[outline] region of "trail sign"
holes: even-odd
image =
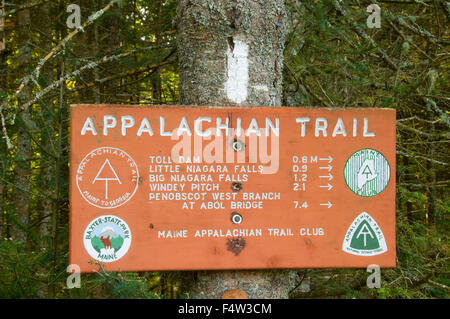
[[[84,273],[98,268],[90,260],[104,263],[105,270],[116,271],[231,269],[342,267],[365,267],[370,264],[395,268],[395,111],[388,109],[317,109],[284,107],[232,108],[208,107],[144,107],[93,105],[76,105],[71,109],[70,216],[70,263],[79,265]]]

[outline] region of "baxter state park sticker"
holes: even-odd
[[[373,256],[381,254],[388,250],[383,233],[381,229],[373,218],[368,213],[364,212],[355,218],[353,222],[348,229],[344,239],[342,247],[343,251],[353,255],[364,256]]]
[[[129,226],[119,217],[111,215],[104,215],[97,218],[90,222],[84,233],[83,239],[85,248],[91,257],[100,262],[108,263],[116,261],[123,257],[127,252],[131,243],[131,232]]]

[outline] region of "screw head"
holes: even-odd
[[[232,147],[235,152],[242,152],[245,148],[245,143],[242,143],[244,142],[238,140],[234,140],[232,144]]]
[[[238,213],[237,212],[233,212],[231,215],[231,220],[234,224],[238,225],[239,223],[240,225],[243,220],[242,216]]]
[[[238,192],[242,190],[243,188],[243,187],[242,183],[238,182],[233,182],[231,186],[231,187],[234,192]]]

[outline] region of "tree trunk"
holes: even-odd
[[[93,87],[93,92],[95,100],[95,104],[100,104],[103,100],[104,99],[100,96],[101,92],[101,84],[99,83],[100,77],[100,71],[98,67],[95,67],[93,70],[95,83]],[[96,21],[93,26],[94,30],[94,55],[97,59],[98,58],[100,51],[100,39],[98,21]],[[94,7],[97,12],[100,8],[100,4],[98,4],[98,5]]]
[[[152,99],[152,103],[157,104],[162,104],[162,85],[160,73],[160,69],[156,69],[150,78],[151,84]],[[155,13],[155,17],[153,22],[156,26],[154,33],[154,45],[157,47],[161,42],[161,37],[160,32],[162,13],[162,3],[158,0],[156,4]]]
[[[7,61],[8,54],[6,48],[6,36],[4,31],[5,27],[5,18],[1,16],[0,21],[0,97],[3,96],[3,97],[7,95],[7,72],[8,68]],[[6,10],[4,8],[4,1],[0,0],[0,15],[4,14]]]
[[[427,206],[428,224],[436,227],[436,180],[437,182],[436,173],[436,164],[433,162],[427,161],[427,168],[429,176],[427,190],[428,205]],[[429,138],[430,144],[429,154],[430,158],[436,158],[436,131],[434,122],[434,113],[429,109],[428,115],[430,122],[430,130],[431,138]]]
[[[4,220],[4,197],[5,199],[4,192],[5,188],[4,185],[4,181],[2,180],[0,182],[0,240],[3,240],[4,235],[5,231],[3,230],[6,230]],[[5,170],[6,172],[4,165],[0,165],[0,172],[1,178],[5,180]],[[6,145],[4,148],[4,143],[0,144],[0,149],[3,153],[6,149]]]
[[[179,0],[177,8],[177,21],[181,104],[187,105],[234,106],[270,106],[281,105],[282,87],[283,50],[287,28],[287,18],[283,0],[250,1],[246,0]],[[296,274],[293,270],[259,270],[257,271],[205,271],[196,273],[193,281],[189,281],[188,292],[190,298],[220,298],[228,289],[242,289],[249,298],[287,298]]]
[[[53,153],[52,147],[53,143],[54,131],[52,123],[53,104],[51,100],[45,98],[42,102],[42,112],[45,125],[45,128],[41,130],[41,143],[46,152],[43,152],[41,159],[41,179],[43,183],[42,193],[46,196],[42,201],[41,221],[40,225],[41,243],[41,247],[45,248],[49,247],[49,239],[51,232],[51,227],[53,189],[54,182],[52,177],[54,174],[52,168],[54,159],[48,155]],[[41,48],[47,53],[51,51],[52,47],[51,36],[52,24],[50,19],[51,15],[51,10],[50,3],[45,3],[40,8],[40,19],[42,28],[49,37],[47,38],[43,37],[41,44]],[[43,73],[46,85],[50,85],[53,80],[53,61],[48,61],[44,69]]]
[[[6,96],[7,90],[7,71],[8,67],[7,62],[7,58],[6,43],[5,39],[6,37],[4,31],[5,19],[3,16],[0,20],[0,96]],[[4,234],[6,234],[6,226],[4,222],[4,206],[6,206],[4,202],[5,181],[1,179],[0,184],[0,240],[3,239]],[[0,173],[2,178],[5,179],[7,169],[4,161],[0,167],[1,167]],[[6,10],[4,9],[5,5],[5,0],[0,0],[0,15],[4,14]],[[2,141],[0,148],[4,155],[7,153],[7,149],[6,144]]]
[[[5,37],[4,33],[5,19],[4,17],[0,17],[0,54],[5,50],[6,44]],[[0,16],[4,14],[6,10],[4,9],[5,7],[5,2],[4,0],[0,0]]]
[[[121,10],[118,4],[114,4],[112,8],[108,12],[105,18],[104,25],[108,28],[109,32],[108,37],[102,42],[106,42],[100,44],[102,49],[102,55],[104,56],[112,54],[112,52],[116,53],[116,52],[120,47],[120,20]],[[112,104],[117,103],[118,95],[117,97],[120,79],[116,80],[108,81],[104,84],[105,86],[104,90],[106,93],[105,102]],[[114,62],[107,65],[107,69],[112,70],[118,74],[121,72],[121,67],[119,63]],[[111,74],[106,74],[103,76],[107,76]]]
[[[405,215],[408,221],[410,222],[414,221],[413,211],[413,207],[411,202],[407,200],[404,200],[405,206]],[[408,157],[406,156],[402,156],[403,161],[403,165],[406,169],[405,173],[402,177],[402,181],[403,183],[407,183],[410,181],[409,176],[409,172],[408,168],[410,167],[410,161]],[[411,187],[406,185],[405,187],[408,192],[411,192]],[[400,185],[400,180],[399,183]]]
[[[26,241],[27,236],[26,229],[29,217],[29,192],[31,172],[30,166],[31,150],[31,139],[26,129],[26,125],[30,120],[30,109],[26,109],[21,114],[21,119],[17,134],[17,149],[15,157],[15,171],[14,192],[13,196],[14,200],[13,206],[14,210],[12,236],[16,240]],[[31,64],[30,27],[30,9],[23,9],[18,12],[17,17],[17,37],[19,40],[19,53],[17,58],[19,78],[24,78],[27,74],[26,70],[28,70]],[[18,97],[19,105],[23,105],[31,99],[31,90],[27,84]],[[21,1],[19,5],[25,5],[28,1]]]

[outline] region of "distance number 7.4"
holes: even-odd
[[[298,201],[293,201],[294,203],[294,208],[308,208],[308,203],[306,201],[302,203],[301,203]]]

